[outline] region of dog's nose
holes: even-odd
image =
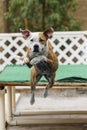
[[[34,46],[34,52],[39,52],[39,47],[36,43]]]

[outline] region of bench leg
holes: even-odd
[[[4,87],[0,87],[0,130],[5,130],[5,91]]]
[[[16,103],[15,98],[15,86],[12,86],[12,113],[14,113],[15,109],[15,101]]]
[[[7,86],[7,108],[6,113],[7,123],[10,123],[12,120],[12,87],[11,86]]]

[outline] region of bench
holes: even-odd
[[[15,105],[15,86],[29,86],[30,69],[26,66],[20,65],[20,61],[16,58],[17,54],[22,56],[26,54],[26,44],[25,40],[20,33],[14,33],[12,34],[0,34],[0,66],[1,68],[5,68],[1,74],[0,72],[0,130],[4,130],[5,126],[5,120],[11,125],[12,124],[17,124],[18,119],[16,120],[12,120],[14,119],[12,115],[14,113]],[[54,32],[54,35],[51,41],[55,52],[58,53],[59,63],[59,68],[56,75],[54,87],[58,89],[73,88],[80,88],[87,87],[87,39],[87,31],[81,31],[77,32]],[[61,116],[56,122],[56,116],[55,119],[49,121],[48,123],[57,123],[62,121],[66,123],[68,122],[72,123],[73,121],[78,123],[82,123],[86,122],[86,117],[81,118],[77,117],[77,119],[76,119],[72,117],[71,122],[70,119],[70,115],[67,119],[67,121],[61,118]],[[33,111],[31,115],[33,114],[33,113],[37,115],[42,114],[46,115],[48,113],[48,115],[65,114],[66,112],[66,111],[58,111],[54,112],[50,111],[51,112],[47,112],[39,113],[41,112],[34,113]],[[7,114],[6,112],[7,117],[5,118],[5,91],[7,91],[7,95],[8,99],[7,103],[8,105]],[[87,114],[87,111],[83,111],[79,110],[81,111],[67,111],[67,113],[68,114]],[[38,84],[38,86],[46,86],[47,82],[43,77]],[[37,119],[36,124],[45,122],[46,124],[47,120],[46,118],[45,121],[40,122],[40,118],[38,116],[38,121]],[[35,117],[33,120],[32,117],[31,117],[28,122],[29,123],[33,123],[34,120],[35,122]],[[17,117],[17,112],[16,115]]]

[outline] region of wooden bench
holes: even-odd
[[[14,113],[15,105],[15,86],[29,86],[29,81],[28,76],[29,78],[29,72],[28,74],[29,69],[25,66],[20,66],[20,60],[19,62],[16,58],[17,55],[25,55],[26,53],[26,44],[25,40],[22,36],[22,35],[18,33],[14,34],[0,34],[0,52],[1,50],[0,57],[0,67],[3,68],[7,66],[4,71],[0,74],[0,130],[4,130],[5,128],[5,121],[7,121],[11,126],[11,124],[16,125],[18,121],[18,119],[20,123],[20,118],[19,116],[16,120],[16,117],[12,115]],[[59,68],[57,72],[57,76],[56,77],[54,87],[55,85],[58,89],[69,88],[80,88],[87,87],[87,66],[86,68],[87,60],[87,31],[80,31],[78,32],[55,32],[53,38],[51,39],[53,47],[54,47],[54,51],[58,53],[59,61]],[[87,122],[87,118],[85,114],[87,114],[87,111],[66,111],[58,111],[54,112],[50,111],[51,112],[44,112],[42,113],[38,112],[33,114],[37,115],[37,119],[36,124],[41,123],[61,123],[62,121],[65,123],[71,122],[83,123]],[[6,113],[7,117],[5,117],[5,89],[6,87],[8,100],[7,103],[8,108]],[[46,86],[47,82],[46,84],[45,78],[41,80],[38,85],[41,86]],[[33,123],[36,119],[36,117],[34,117],[30,116],[28,123],[33,124]],[[65,118],[64,120],[63,114],[67,115],[67,121]],[[53,119],[51,119],[52,114],[53,115],[54,115]],[[26,70],[23,74],[22,70]],[[25,72],[25,77],[23,76],[22,78],[22,76]],[[61,116],[55,116],[56,114]],[[49,117],[46,116],[48,113]],[[75,117],[76,113],[78,116]],[[26,123],[26,120],[21,121],[21,122],[25,121]],[[40,122],[41,118],[43,120]],[[43,115],[45,116],[43,118],[42,114]],[[49,119],[49,122],[46,121]],[[70,114],[72,114],[71,118]]]

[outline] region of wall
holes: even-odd
[[[75,18],[78,19],[80,19],[82,23],[82,30],[87,30],[87,0],[77,0],[78,4],[78,9],[75,14]]]
[[[6,10],[6,0],[0,0],[0,33],[6,32],[7,28],[6,27],[6,20],[4,18],[4,13]]]

